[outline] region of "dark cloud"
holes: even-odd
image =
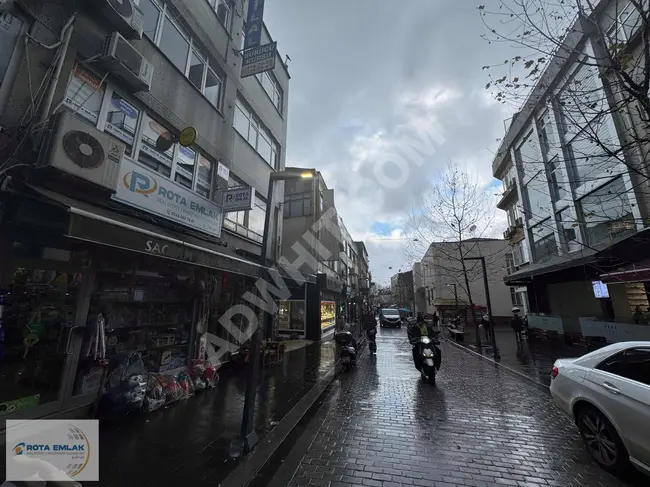
[[[372,0],[332,0],[325,2],[310,0],[275,0],[266,4],[266,22],[282,54],[289,54],[292,60],[289,67],[291,73],[288,150],[288,164],[313,166],[323,171],[330,187],[335,189],[336,202],[350,232],[356,238],[371,235],[373,222],[384,222],[396,227],[427,190],[437,171],[452,161],[464,164],[489,183],[492,155],[487,148],[496,148],[495,139],[503,134],[503,119],[507,117],[501,106],[491,102],[484,90],[486,75],[480,66],[501,61],[508,57],[509,48],[489,44],[480,38],[483,27],[473,2],[450,0],[410,0],[401,3]],[[436,121],[444,130],[445,142],[423,158],[419,167],[413,165],[402,188],[383,189],[376,181],[375,168],[379,159],[397,148],[403,136],[418,138],[413,123],[426,128],[425,120]],[[368,245],[374,266],[395,259],[401,248],[399,244],[373,244]],[[387,163],[385,173],[395,181],[401,175]],[[381,276],[388,271],[375,269]],[[435,93],[443,98],[436,101]]]

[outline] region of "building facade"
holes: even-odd
[[[446,321],[458,315],[466,321],[471,323],[471,314],[469,310],[469,295],[461,260],[461,253],[466,258],[485,257],[493,318],[496,323],[504,322],[510,319],[512,306],[510,292],[503,280],[506,275],[504,260],[510,248],[506,240],[474,238],[463,241],[459,247],[458,242],[435,242],[430,245],[421,262],[415,264],[413,268],[416,306],[416,310],[432,315],[436,311],[440,318]],[[474,260],[465,260],[465,266],[472,302],[479,310],[477,314],[485,312],[487,305],[481,262]]]
[[[400,308],[408,309],[415,312],[414,301],[414,286],[413,271],[408,271],[406,272],[399,272],[391,277],[391,293],[395,301],[395,304]]]
[[[280,254],[282,187],[270,208],[265,198],[270,172],[284,169],[289,74],[278,53],[274,70],[242,79],[240,75],[247,3],[242,0],[137,0],[88,2],[19,0],[0,17],[3,27],[0,56],[0,308],[3,346],[0,381],[2,411],[15,411],[16,417],[39,417],[87,408],[95,399],[101,375],[96,356],[91,357],[89,345],[100,327],[106,328],[106,357],[113,362],[126,353],[136,353],[148,371],[172,374],[185,370],[192,359],[206,355],[206,331],[232,344],[214,350],[225,361],[238,347],[235,336],[218,323],[221,315],[241,299],[263,270],[259,265],[265,211],[272,212],[269,257],[273,262]],[[250,209],[223,215],[221,190],[241,186],[255,191]],[[31,353],[24,354],[23,336],[30,335]],[[31,321],[21,314],[28,312],[41,318]],[[262,43],[272,40],[265,28]],[[315,285],[315,276],[304,276]]]
[[[595,318],[602,329],[606,323],[631,322],[638,305],[643,312],[648,308],[648,294],[642,277],[629,274],[628,270],[649,257],[645,235],[649,212],[647,182],[647,127],[641,121],[634,101],[621,102],[622,93],[605,65],[603,47],[617,41],[631,59],[640,59],[642,48],[638,13],[629,2],[612,0],[595,2],[595,9],[575,23],[525,103],[512,120],[492,165],[494,176],[504,183],[498,207],[507,213],[508,226],[503,236],[510,242],[511,250],[505,261],[514,304],[528,310],[540,327],[566,334],[585,334],[584,328]],[[616,280],[610,274],[618,268]]]

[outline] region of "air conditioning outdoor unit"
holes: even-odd
[[[84,121],[67,112],[63,112],[54,116],[46,132],[37,161],[37,168],[55,168],[63,172],[86,180],[113,191],[117,189],[120,165],[125,151],[125,145],[114,139],[110,136],[99,131]]]
[[[95,3],[100,5],[101,13],[126,39],[141,39],[143,34],[144,16],[141,10],[135,5],[134,0],[95,0]]]
[[[149,91],[152,83],[154,68],[152,64],[138,51],[118,32],[114,32],[105,39],[103,50],[100,60],[103,66],[132,87],[134,91]]]

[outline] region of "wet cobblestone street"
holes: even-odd
[[[414,485],[443,487],[508,485],[515,486],[608,486],[643,485],[643,478],[623,481],[613,477],[591,462],[584,449],[575,425],[555,407],[547,390],[446,343],[442,344],[443,361],[436,387],[422,381],[413,366],[405,330],[380,329],[377,357],[364,354],[356,371],[339,376],[337,385],[329,393],[321,421],[306,452],[283,484],[295,486],[329,486],[333,487]]]

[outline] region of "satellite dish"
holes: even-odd
[[[476,225],[472,225],[469,229],[469,231],[473,233],[476,229],[477,228]]]

